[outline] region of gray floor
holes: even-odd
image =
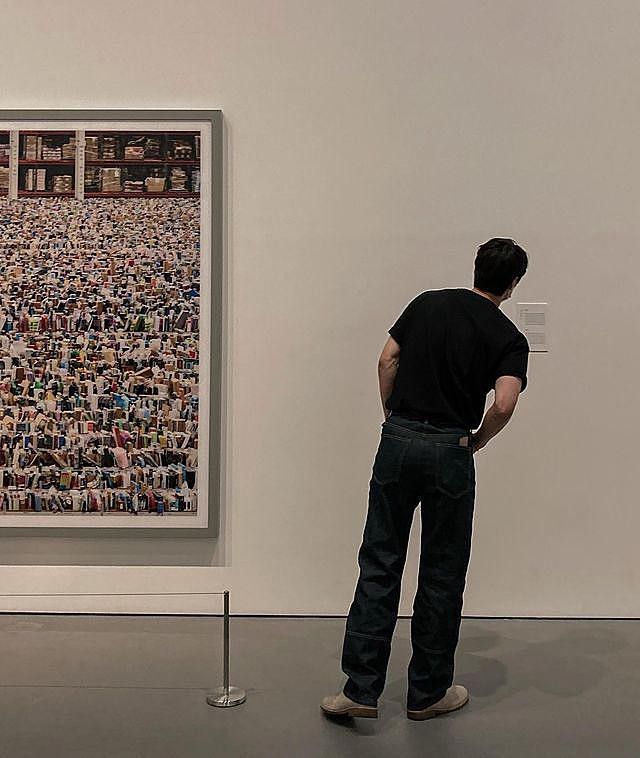
[[[329,756],[432,756],[451,758],[605,757],[640,755],[640,623],[633,621],[601,621],[463,620],[455,679],[469,688],[472,702],[458,713],[418,724],[404,718],[405,666],[409,654],[408,621],[399,622],[380,719],[339,725],[320,716],[317,701],[340,686],[339,658],[343,621],[310,619],[233,619],[232,682],[249,690],[246,705],[221,711],[206,705],[206,692],[220,682],[219,639],[222,625],[219,619],[174,617],[0,616],[2,662],[0,754],[1,758],[179,758],[243,757],[311,758]]]

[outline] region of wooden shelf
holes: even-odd
[[[124,165],[139,165],[162,166],[166,162],[161,159],[99,159],[93,160],[85,159],[85,166],[95,166],[120,167]]]
[[[57,159],[53,160],[36,160],[18,159],[18,166],[71,166],[75,167],[75,160],[66,160],[68,159],[60,160]]]
[[[0,166],[4,167],[8,167],[9,165],[9,159],[7,158],[0,158]]]
[[[75,193],[73,192],[63,192],[41,191],[36,191],[18,190],[18,197],[74,197]]]
[[[84,192],[84,198],[138,198],[142,197],[147,198],[160,197],[158,198],[178,197],[187,198],[199,197],[201,193],[175,191],[149,192],[144,191],[128,192],[120,191],[122,192]]]
[[[196,167],[200,165],[200,160],[181,160],[149,159],[101,159],[97,160],[85,160],[85,166],[120,167],[129,165],[152,166],[158,167],[167,166],[192,166]]]

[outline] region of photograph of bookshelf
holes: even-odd
[[[10,174],[9,167],[10,145],[10,135],[8,131],[0,131],[0,196],[7,196],[9,191]]]
[[[200,190],[200,136],[198,132],[161,133],[157,132],[89,132],[85,133],[85,180],[84,197],[123,197],[148,194],[157,197],[198,197]]]
[[[206,528],[209,523],[209,330],[200,328],[211,307],[209,273],[211,246],[209,232],[202,237],[202,223],[211,228],[211,197],[222,194],[211,187],[212,126],[209,120],[104,120],[0,120],[0,386],[0,526],[158,528]]]

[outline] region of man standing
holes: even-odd
[[[326,715],[377,718],[377,701],[384,687],[392,637],[397,618],[401,584],[413,514],[420,502],[422,522],[419,574],[411,624],[412,656],[408,672],[407,717],[418,721],[461,708],[470,699],[466,688],[453,684],[454,654],[458,641],[466,574],[470,555],[475,489],[474,455],[506,426],[527,383],[528,342],[500,309],[527,270],[527,253],[511,239],[492,238],[477,250],[473,289],[449,289],[425,292],[412,300],[393,327],[379,360],[379,383],[385,418],[369,489],[369,509],[358,559],[360,574],[345,629],[342,668],[348,679],[341,693],[323,700],[321,707]],[[495,389],[495,400],[482,420],[488,393]]]

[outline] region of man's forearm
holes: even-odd
[[[378,372],[380,393],[383,411],[385,418],[388,416],[389,412],[386,408],[386,403],[392,392],[398,368],[399,362],[396,360],[393,361],[383,362],[378,363]]]
[[[475,451],[483,447],[507,425],[513,414],[512,412],[507,413],[500,410],[494,403],[486,413],[481,426],[473,436],[473,446]]]

